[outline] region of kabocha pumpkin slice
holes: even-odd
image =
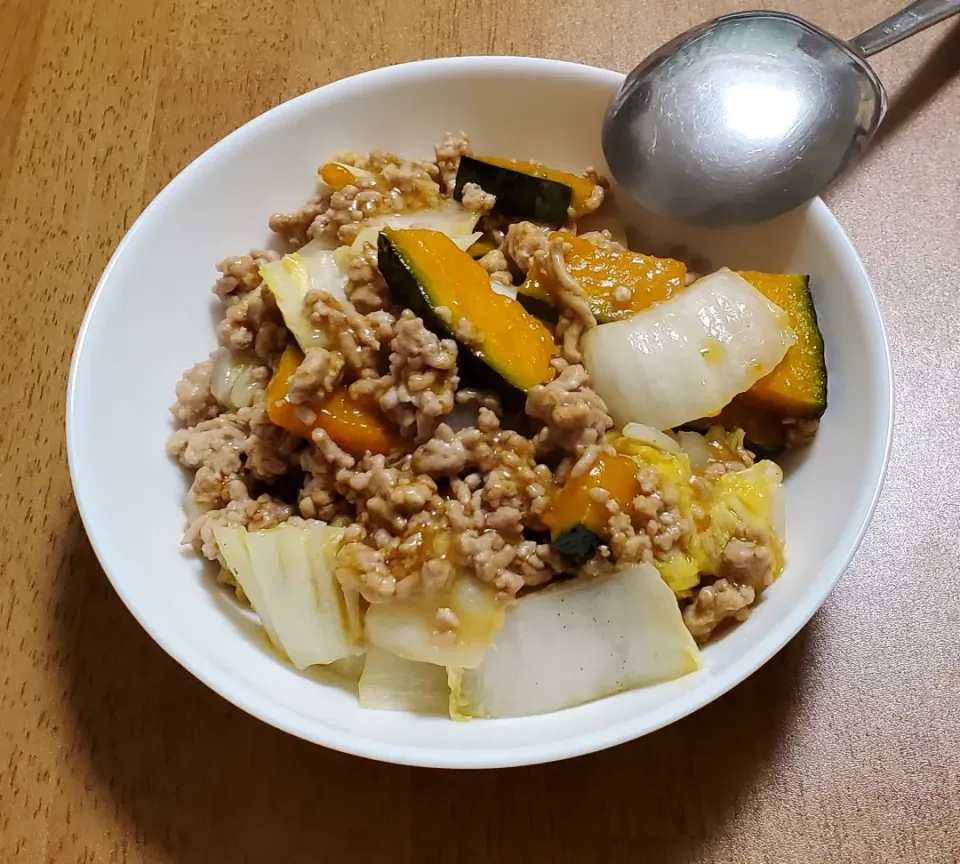
[[[824,344],[810,290],[808,276],[792,274],[770,274],[744,270],[739,274],[771,301],[787,312],[797,340],[774,370],[755,384],[744,396],[748,402],[766,408],[782,417],[819,418],[827,408],[827,374],[824,355]]]
[[[526,279],[516,288],[518,302],[529,312],[538,318],[553,325],[557,323],[559,316],[559,307],[553,295],[539,282]]]
[[[322,428],[338,446],[355,456],[363,456],[367,451],[384,454],[402,449],[403,444],[376,403],[354,399],[346,387],[338,387],[316,403],[305,406],[316,415],[312,424],[304,421],[288,398],[291,379],[305,356],[296,346],[288,346],[267,388],[266,399],[268,418],[276,425],[295,435],[309,440],[314,429]]]
[[[471,257],[475,259],[479,259],[490,252],[499,248],[499,244],[496,243],[492,236],[488,234],[485,234],[471,244],[467,250]]]
[[[385,229],[378,237],[378,266],[395,297],[415,311],[436,334],[455,339],[460,346],[460,367],[463,372],[490,383],[497,382],[522,393],[553,377],[552,359],[555,347],[551,331],[514,299],[492,290],[488,272],[444,234],[424,229]]]
[[[318,172],[321,179],[335,190],[339,190],[348,185],[355,185],[364,180],[376,182],[376,175],[369,171],[341,162],[329,162],[322,165]]]
[[[567,222],[571,206],[576,216],[582,216],[596,208],[597,183],[590,178],[542,166],[533,162],[492,157],[466,155],[461,157],[454,190],[454,198],[461,201],[464,184],[473,183],[496,197],[494,211],[504,216],[560,224]]]
[[[604,323],[625,319],[657,302],[668,299],[675,292],[684,287],[687,269],[683,263],[672,259],[661,259],[624,249],[605,248],[586,239],[564,232],[555,232],[550,239],[561,238],[572,247],[565,259],[570,276],[576,280],[587,296],[591,310],[598,321]],[[518,294],[541,300],[556,297],[559,288],[540,262],[536,262],[532,267],[523,283],[518,289]]]
[[[744,445],[759,457],[770,459],[775,458],[781,454],[785,448],[785,433],[782,418],[763,406],[751,402],[742,395],[736,398],[714,417],[703,418],[684,425],[685,427],[700,432],[705,432],[714,426],[720,426],[729,431],[739,428],[744,431]]]
[[[604,504],[590,496],[593,489],[602,489],[625,510],[641,490],[637,479],[638,465],[629,456],[615,455],[600,455],[589,471],[570,479],[555,492],[542,518],[551,534],[553,548],[573,565],[578,566],[593,557],[602,540],[601,533],[609,518],[609,513]]]

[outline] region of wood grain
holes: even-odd
[[[896,445],[883,500],[855,563],[811,625],[762,670],[723,699],[675,726],[612,751],[554,766],[488,773],[432,772],[367,763],[305,744],[253,720],[208,691],[156,647],[121,605],[96,563],[72,502],[63,441],[64,388],[72,345],[85,304],[110,253],[138,212],[183,165],[248,118],[301,91],[376,66],[428,56],[480,53],[545,55],[624,69],[662,40],[707,17],[757,4],[698,0],[669,6],[651,0],[613,0],[599,8],[551,0],[298,3],[269,0],[0,0],[0,290],[6,312],[0,336],[0,862],[368,862],[648,861],[666,864],[847,862],[941,864],[960,861],[960,547],[960,436],[959,184],[960,28],[946,24],[876,59],[891,94],[890,123],[862,169],[831,191],[830,202],[861,251],[881,298],[894,352],[898,387]],[[837,4],[829,0],[793,0],[782,5],[842,34],[852,34],[893,11],[901,0]]]

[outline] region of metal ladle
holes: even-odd
[[[885,89],[864,59],[960,11],[960,0],[919,0],[847,43],[801,18],[783,13],[759,11],[727,15],[691,29],[648,56],[628,76],[608,106],[602,133],[603,151],[615,180],[645,208],[683,222],[712,226],[748,224],[772,218],[817,195],[862,154],[880,123],[886,109]]]

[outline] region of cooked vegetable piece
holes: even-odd
[[[461,347],[460,368],[488,381],[495,379],[522,392],[553,377],[553,369],[550,364],[555,348],[551,331],[538,319],[525,310],[517,301],[494,290],[491,286],[488,273],[448,237],[435,231],[416,229],[400,230],[387,228],[380,234],[378,258],[380,270],[394,295],[421,316],[428,327],[439,335],[456,339]],[[464,330],[473,334],[466,339]]]
[[[358,633],[352,632],[347,605],[348,601],[334,575],[331,558],[342,536],[342,530],[318,523],[303,528],[284,524],[270,530],[250,532],[241,527],[221,526],[215,529],[215,536],[223,561],[236,579],[259,616],[272,642],[299,670],[314,664],[328,664],[361,652],[357,644]],[[357,596],[353,595],[349,602],[358,603]]]
[[[275,298],[285,324],[303,351],[313,347],[332,347],[327,334],[315,327],[306,315],[304,301],[310,289],[325,291],[339,301],[346,301],[347,271],[355,256],[363,251],[365,244],[377,245],[377,237],[384,226],[399,228],[424,228],[447,234],[459,248],[466,249],[483,235],[474,231],[479,215],[464,209],[458,202],[445,201],[435,208],[370,216],[352,244],[332,248],[327,239],[314,239],[296,252],[260,266],[260,273],[267,288]]]
[[[360,707],[385,710],[406,711],[428,714],[445,714],[448,709],[449,693],[446,668],[438,665],[407,660],[376,646],[371,646],[367,652],[363,672],[359,679],[358,690]]]
[[[782,418],[761,405],[755,404],[745,398],[746,393],[736,397],[714,417],[701,418],[684,425],[685,427],[704,433],[714,426],[720,426],[729,431],[739,428],[744,431],[744,443],[747,448],[756,454],[766,458],[774,458],[785,449],[785,435]]]
[[[603,537],[598,532],[588,528],[583,524],[577,524],[572,527],[559,532],[552,542],[553,549],[574,567],[578,567],[593,558],[603,541]]]
[[[365,633],[370,644],[384,649],[406,660],[467,668],[479,665],[503,622],[505,603],[498,597],[496,589],[465,576],[458,579],[450,591],[438,597],[417,596],[409,599],[373,604],[368,608],[364,621]],[[439,632],[437,613],[441,607],[451,611],[458,620],[458,626],[446,633]]]
[[[662,439],[653,437],[650,428],[631,423],[626,425],[621,435],[611,435],[609,440],[619,454],[631,457],[639,467],[654,474],[661,490],[671,489],[675,498],[679,519],[696,527],[693,508],[692,474],[689,458],[673,440],[667,436]],[[698,584],[700,570],[696,555],[695,538],[687,535],[673,543],[669,551],[659,550],[653,562],[665,582],[679,596],[687,596],[692,588]]]
[[[332,673],[336,682],[341,684],[345,683],[348,684],[357,685],[362,674],[365,663],[365,654],[359,654],[347,657],[336,661],[326,666],[326,671]]]
[[[343,246],[336,249],[335,260],[345,274],[356,256],[363,251],[365,246],[377,247],[379,234],[384,227],[401,228],[420,228],[437,231],[450,237],[460,249],[468,250],[482,237],[482,233],[473,230],[478,219],[477,215],[465,210],[456,202],[445,201],[439,209],[415,211],[370,218],[359,231],[353,243],[349,246]]]
[[[562,224],[568,220],[568,209],[572,206],[578,217],[596,208],[591,204],[597,192],[595,180],[567,172],[549,168],[527,161],[481,156],[462,156],[455,184],[454,197],[460,201],[464,184],[474,183],[488,193],[496,196],[494,211],[508,217]]]
[[[591,469],[578,476],[569,478],[565,484],[554,493],[542,518],[544,523],[550,530],[554,548],[574,566],[578,566],[593,557],[602,538],[601,533],[610,518],[606,505],[590,496],[594,489],[602,489],[625,510],[639,493],[638,466],[629,456],[600,455]]]
[[[424,229],[438,231],[454,239],[462,249],[469,248],[479,238],[475,229],[480,217],[477,213],[467,210],[459,203],[455,201],[444,200],[435,208],[408,211],[377,216],[370,220],[370,224],[381,227],[388,227],[398,229]],[[469,244],[461,245],[461,239],[471,237]]]
[[[264,379],[261,376],[263,368],[263,363],[251,353],[232,351],[225,348],[221,348],[212,355],[213,363],[211,378],[211,392],[220,404],[225,407],[234,409],[251,406],[255,395],[262,389]]]
[[[475,259],[479,259],[488,253],[499,248],[499,246],[489,234],[482,234],[477,240],[468,247],[467,252]]]
[[[303,354],[292,344],[284,351],[277,369],[267,388],[266,401],[267,411],[270,421],[293,434],[310,440],[313,429],[322,428],[337,445],[358,458],[368,451],[385,454],[402,449],[402,441],[376,403],[354,398],[345,386],[337,387],[319,402],[303,406],[315,414],[315,421],[308,423],[287,398],[290,388],[290,381],[303,359]]]
[[[785,506],[782,483],[782,470],[773,461],[763,460],[745,470],[726,473],[715,481],[713,493],[707,514],[707,527],[697,535],[697,546],[701,572],[720,576],[724,549],[740,527],[745,526],[757,536],[766,538],[762,545],[768,549],[774,578],[780,575],[784,566],[783,543],[784,510]]]
[[[516,288],[518,302],[530,313],[540,319],[553,325],[557,323],[559,316],[559,310],[553,296],[542,286],[538,284],[528,284],[527,280],[523,280]]]
[[[314,347],[332,348],[328,335],[313,325],[305,311],[304,300],[311,289],[325,290],[338,299],[345,299],[344,287],[347,279],[337,262],[336,252],[311,243],[298,252],[289,254],[277,261],[260,265],[260,273],[268,290],[273,294],[286,326],[304,351]]]
[[[624,426],[620,438],[628,442],[630,447],[622,452],[630,452],[630,448],[641,447],[647,445],[668,454],[679,454],[682,449],[676,439],[669,434],[655,429],[647,425],[636,423],[629,423]]]
[[[598,321],[602,323],[626,319],[659,301],[666,300],[685,285],[686,269],[684,263],[670,259],[660,259],[623,249],[605,248],[586,239],[564,232],[555,232],[550,238],[561,238],[572,247],[565,260],[569,273],[585,292],[591,310]],[[531,297],[555,301],[560,289],[548,275],[548,270],[540,263],[534,263],[518,292]]]
[[[551,531],[552,547],[573,565],[578,566],[593,557],[601,543],[610,542],[606,528],[610,516],[605,504],[592,498],[593,489],[603,489],[610,500],[615,501],[622,512],[632,513],[633,500],[643,492],[638,476],[641,470],[653,471],[661,488],[672,488],[680,520],[690,520],[692,513],[691,471],[689,461],[675,440],[653,429],[635,424],[628,424],[620,435],[611,435],[609,440],[618,452],[614,455],[601,455],[588,472],[570,479],[554,493],[542,518]],[[654,562],[663,579],[678,596],[685,596],[699,583],[699,569],[691,543],[685,538],[676,542],[669,552],[659,552]]]
[[[624,690],[678,678],[701,667],[698,648],[683,623],[677,601],[654,567],[642,563],[600,578],[568,580],[523,597],[507,613],[506,620],[491,649],[476,669],[451,670],[451,716],[457,719],[473,717],[511,717],[541,714],[580,704]]]
[[[748,389],[777,366],[796,339],[786,313],[738,275],[724,268],[624,321],[603,324],[588,331],[584,338],[585,365],[617,426],[633,421],[665,430],[720,411],[735,395]]]
[[[762,294],[787,312],[797,340],[777,367],[749,389],[744,398],[751,403],[765,407],[783,417],[818,418],[825,412],[827,404],[827,376],[822,335],[818,327],[816,312],[809,286],[809,277],[795,274],[770,274],[743,270],[740,275],[758,289]]]
[[[367,170],[358,168],[349,164],[338,162],[329,162],[322,165],[319,170],[319,174],[322,180],[335,190],[339,190],[348,185],[356,185],[358,181],[365,179],[375,181],[377,175]]]

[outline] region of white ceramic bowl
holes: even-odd
[[[715,266],[810,273],[827,350],[829,407],[813,449],[787,473],[787,568],[747,621],[704,650],[705,669],[679,680],[540,717],[468,723],[360,709],[353,694],[284,664],[267,648],[254,619],[217,586],[202,562],[179,546],[186,476],[164,453],[175,384],[182,371],[215,347],[212,286],[215,261],[268,243],[267,216],[297,207],[312,193],[317,164],[336,152],[380,147],[424,157],[447,130],[467,130],[478,152],[535,158],[560,167],[604,166],[599,144],[600,121],[608,99],[622,78],[613,72],[553,61],[493,57],[426,61],[385,69],[339,81],[278,106],[231,134],[191,164],[153,201],[122,241],[103,275],[80,330],[70,375],[67,414],[68,453],[75,494],[87,532],[103,567],[126,605],[156,641],[194,675],[239,707],[281,729],[328,747],[385,761],[447,767],[496,767],[557,760],[618,744],[668,724],[720,696],[763,664],[808,622],[844,570],[861,540],[880,490],[891,440],[892,396],[888,350],[874,293],[850,241],[821,200],[762,228],[721,233],[672,227],[631,215],[652,246],[668,240],[706,255]]]

